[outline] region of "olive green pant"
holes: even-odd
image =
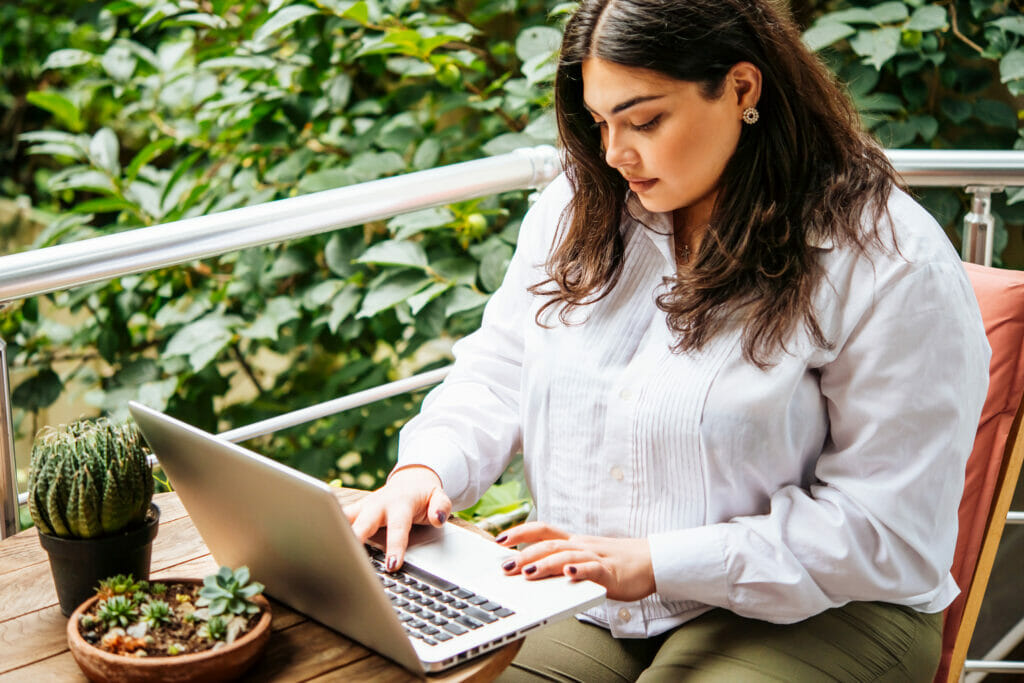
[[[883,603],[858,603],[829,610],[799,623],[780,625],[741,617],[722,609],[715,609],[660,636],[646,639],[616,639],[605,629],[570,619],[545,627],[527,637],[515,660],[498,681],[578,681],[584,683],[635,681],[650,683],[665,681],[738,682],[784,681],[788,683],[831,681],[907,681],[929,683],[933,678],[940,658],[942,614],[923,614],[909,608]]]

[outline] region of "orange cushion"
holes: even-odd
[[[945,681],[957,631],[962,618],[966,594],[973,576],[981,545],[1008,434],[1024,392],[1024,272],[991,268],[970,264],[964,264],[978,299],[988,340],[992,350],[989,387],[973,449],[967,464],[965,487],[959,510],[959,529],[956,549],[951,573],[961,589],[961,594],[946,610],[943,637],[943,654],[936,681]]]

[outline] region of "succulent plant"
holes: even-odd
[[[198,631],[198,636],[214,640],[224,640],[227,634],[227,622],[222,616],[212,616],[209,620],[200,627]]]
[[[216,574],[204,577],[204,585],[195,604],[200,607],[208,606],[210,615],[218,615],[226,613],[239,615],[256,613],[260,608],[248,600],[250,598],[262,592],[265,586],[257,582],[250,582],[250,573],[248,568],[244,566],[233,571],[228,567],[222,566]]]
[[[61,537],[91,538],[109,535],[144,521],[153,495],[153,479],[141,436],[134,423],[116,424],[101,418],[42,430],[33,442],[29,478],[29,510],[33,520],[41,532]]]
[[[162,600],[153,600],[144,604],[140,609],[141,621],[145,622],[150,628],[155,628],[170,621],[171,611],[169,604]]]
[[[118,595],[123,595],[130,596],[140,590],[145,590],[147,586],[146,582],[136,582],[131,574],[125,575],[119,574],[100,581],[97,590],[97,595],[104,599]]]
[[[136,605],[124,595],[117,595],[106,600],[100,603],[97,614],[99,619],[109,626],[118,625],[122,627],[126,627],[134,620],[137,615]]]

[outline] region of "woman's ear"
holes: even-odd
[[[760,98],[762,77],[761,71],[754,64],[747,62],[739,62],[732,67],[727,77],[729,84],[729,91],[734,94],[737,107],[742,111],[748,107],[756,107]]]

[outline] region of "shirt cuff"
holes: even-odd
[[[721,525],[710,525],[688,529],[652,534],[648,539],[657,593],[665,600],[673,601],[694,600],[713,606],[731,608],[728,589],[725,532]]]
[[[442,487],[446,494],[457,504],[459,496],[465,492],[469,482],[469,472],[466,459],[459,449],[452,444],[450,439],[443,434],[432,434],[428,432],[422,432],[409,439],[400,441],[398,461],[392,472],[402,468],[414,465],[422,465],[434,471],[441,480]]]

